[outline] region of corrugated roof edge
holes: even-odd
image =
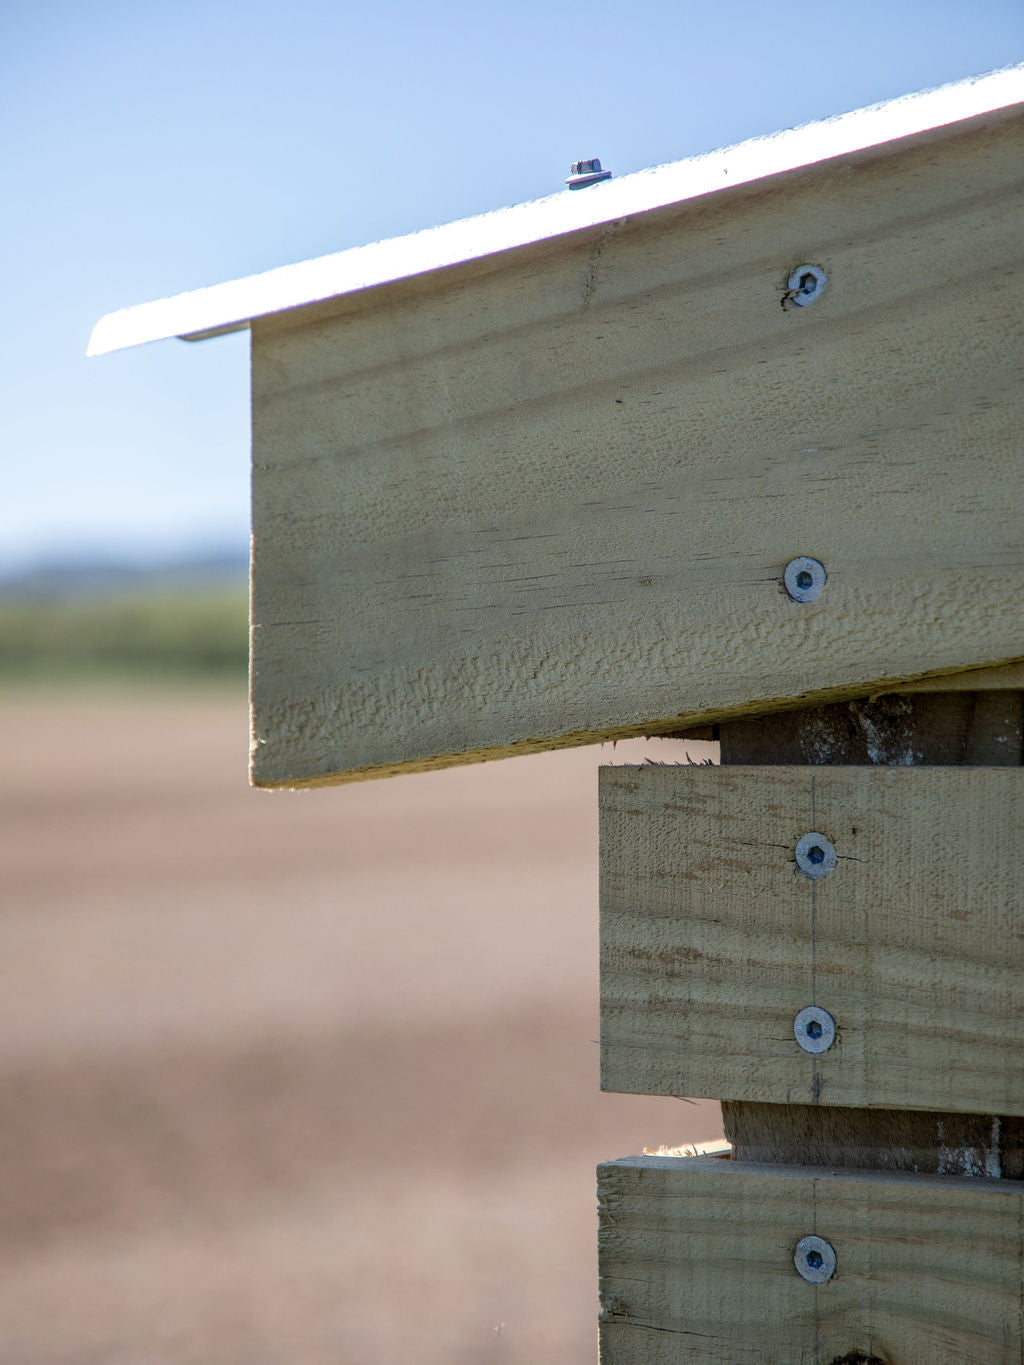
[[[253,319],[462,263],[829,159],[1024,102],[1024,62],[1006,68],[690,158],[604,181],[579,194],[564,190],[550,196],[415,233],[362,246],[108,314],[94,328],[86,354],[93,356],[169,337],[197,340],[245,328]]]

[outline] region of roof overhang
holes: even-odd
[[[717,151],[608,180],[577,193],[565,190],[547,197],[415,233],[351,249],[108,314],[94,328],[86,354],[96,355],[171,337],[195,341],[247,328],[254,319],[326,302],[331,299],[445,269],[710,194],[975,117],[1024,101],[1024,63],[984,75],[897,99]]]

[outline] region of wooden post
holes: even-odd
[[[1024,1034],[1018,997],[1024,928],[1024,815],[1022,693],[967,691],[883,697],[721,724],[722,769],[612,769],[602,772],[602,1033],[605,1088],[721,1097],[732,1164],[639,1158],[602,1167],[602,1361],[607,1365],[679,1361],[882,1362],[886,1365],[1019,1361],[1024,1345],[1020,1324],[1024,1155]],[[802,1052],[792,1022],[806,1004],[825,1009],[835,1021],[836,1040],[822,1052]],[[835,848],[835,865],[818,876],[804,876],[794,853],[802,833]],[[814,1256],[835,1252],[834,1273],[808,1284],[797,1266],[807,1236]]]
[[[788,764],[806,762],[809,755],[829,764],[975,765],[1020,766],[1024,752],[1024,693],[1017,691],[960,691],[929,694],[901,695],[803,710],[768,718],[737,720],[717,727],[723,764]],[[1024,1119],[1016,1115],[984,1115],[888,1109],[839,1109],[829,1106],[774,1105],[724,1100],[723,1120],[738,1159],[969,1174],[985,1173],[1021,1179]],[[1024,824],[1009,825],[1005,852],[1011,855],[1024,835]],[[1012,956],[1005,939],[992,946]]]

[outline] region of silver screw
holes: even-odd
[[[809,832],[798,840],[795,850],[795,860],[801,871],[809,878],[820,878],[831,872],[837,866],[837,852],[832,842],[825,836],[817,832]]]
[[[835,1251],[831,1244],[824,1239],[815,1235],[810,1235],[801,1239],[796,1246],[793,1259],[796,1270],[805,1281],[812,1284],[820,1284],[829,1280],[836,1270],[837,1260]]]
[[[836,1026],[834,1019],[828,1011],[818,1006],[807,1006],[800,1010],[794,1019],[793,1032],[798,1045],[806,1052],[813,1054],[819,1054],[828,1050],[835,1040]]]
[[[787,288],[781,301],[784,309],[794,306],[805,307],[820,297],[827,285],[827,277],[821,266],[813,264],[803,264],[794,268],[787,281]]]
[[[572,162],[570,170],[570,175],[565,182],[570,189],[578,189],[611,178],[612,172],[603,169],[599,159],[595,158]]]
[[[783,580],[786,591],[792,600],[803,603],[816,600],[820,595],[827,581],[827,574],[825,568],[818,560],[808,557],[797,557],[790,561],[785,567]]]

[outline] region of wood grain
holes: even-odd
[[[609,767],[600,772],[602,1085],[606,1090],[714,1097],[718,1099],[1024,1115],[1024,1015],[1020,1007],[1020,975],[1024,950],[1024,770],[1005,768]],[[793,1040],[795,1013],[810,1003],[825,1007],[837,1021],[838,1040],[826,1053],[808,1055]],[[835,844],[839,863],[829,875],[811,881],[794,865],[795,842],[810,830],[824,834]]]
[[[633,1157],[600,1166],[601,1365],[830,1365],[863,1358],[893,1365],[1009,1365],[1022,1357],[1020,1252],[1024,1186],[1017,1182],[764,1166],[704,1159]],[[793,1269],[796,1242],[812,1232],[830,1242],[837,1255],[836,1274],[820,1287],[807,1284]]]
[[[1022,111],[1012,109],[504,254],[448,273],[349,296],[330,306],[253,322],[253,781],[268,786],[338,781],[674,728],[723,717],[864,694],[890,683],[1024,658],[1024,497],[1021,281],[1024,277]],[[781,589],[783,567],[798,554],[819,557],[830,577],[818,601],[797,605]],[[789,270],[803,260],[822,263],[830,280],[823,298],[804,310],[779,307]]]

